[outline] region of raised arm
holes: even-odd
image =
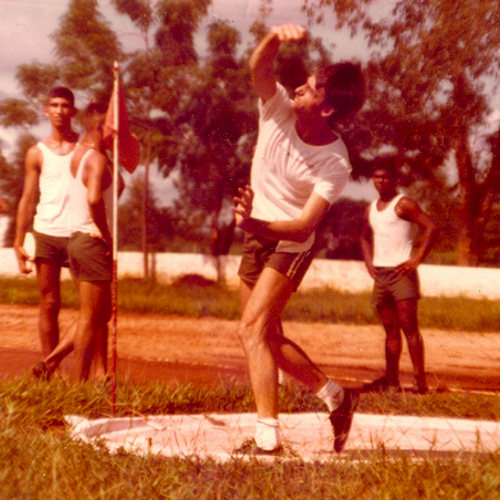
[[[275,95],[276,89],[276,80],[274,72],[273,65],[278,53],[281,43],[293,42],[297,42],[306,38],[307,32],[304,28],[298,25],[290,24],[274,26],[264,38],[260,42],[252,54],[249,63],[255,90],[262,101],[265,102]]]
[[[16,222],[16,233],[13,245],[20,272],[24,274],[28,274],[33,271],[27,264],[33,256],[29,256],[24,247],[25,236],[33,219],[39,180],[42,159],[42,155],[38,146],[32,146],[28,151],[25,162],[25,175],[23,191],[18,207]]]

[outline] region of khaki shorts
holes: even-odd
[[[69,237],[58,237],[44,234],[33,231],[33,235],[35,240],[35,253],[34,258],[36,262],[39,259],[46,260],[57,264],[61,267],[68,267],[68,247]]]
[[[70,270],[74,278],[80,281],[112,281],[112,257],[111,252],[106,243],[100,238],[94,237],[86,233],[76,232],[69,239],[68,249]]]
[[[253,235],[246,234],[245,239],[243,253],[238,273],[241,280],[251,287],[255,285],[263,269],[267,267],[274,269],[292,281],[297,289],[306,273],[313,259],[314,255],[311,250],[300,253],[276,252],[276,248],[279,241],[263,239]]]
[[[384,268],[378,267],[375,280],[372,299],[372,303],[377,306],[390,305],[402,300],[415,299],[420,299],[419,280],[417,271],[413,271],[411,274],[404,276],[399,275],[394,268]]]

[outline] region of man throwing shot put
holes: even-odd
[[[298,42],[306,38],[306,29],[296,25],[280,25],[272,28],[259,44],[251,56],[250,67],[259,102],[260,117],[258,138],[251,173],[251,185],[241,190],[234,209],[237,225],[246,232],[244,252],[239,270],[242,313],[238,334],[246,355],[258,416],[255,437],[236,450],[238,454],[265,455],[281,453],[282,447],[278,419],[278,368],[288,373],[311,389],[328,407],[335,436],[334,448],[338,453],[344,448],[358,400],[358,392],[342,388],[324,374],[296,344],[284,337],[280,316],[292,293],[297,289],[313,258],[312,248],[316,229],[344,187],[351,171],[346,148],[334,125],[359,110],[364,99],[364,83],[360,66],[352,63],[339,63],[320,69],[295,91],[295,98],[291,100],[282,86],[276,81],[273,66],[281,44]]]

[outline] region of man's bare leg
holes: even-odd
[[[96,335],[94,353],[91,368],[91,379],[98,382],[105,380],[107,375],[108,337],[108,326],[104,325],[98,329]]]
[[[60,287],[60,266],[46,259],[38,259],[36,264],[38,285],[40,293],[39,331],[42,353],[45,356],[52,352],[59,342],[59,327],[58,318],[61,306]]]
[[[425,371],[424,346],[422,337],[419,330],[418,321],[418,303],[417,299],[409,299],[396,302],[398,318],[402,329],[407,341],[410,357],[412,361],[417,387],[416,391],[423,394],[427,392],[427,387]]]
[[[79,286],[81,304],[79,318],[74,340],[75,360],[75,373],[77,378],[82,381],[88,380],[98,334],[98,331],[106,325],[109,319],[110,301],[110,291],[109,282],[96,281],[92,282],[80,281]]]
[[[75,334],[77,326],[77,321],[75,321],[68,329],[56,347],[49,355],[45,357],[43,361],[50,375],[58,368],[63,359],[71,353],[74,349],[74,342]]]
[[[314,365],[300,348],[281,334],[280,321],[280,316],[294,289],[293,283],[287,278],[273,269],[265,268],[253,289],[242,283],[240,290],[240,295],[243,308],[243,312],[238,331],[239,336],[246,354],[252,387],[256,403],[259,418],[278,418],[278,377],[277,370],[278,366],[305,384],[314,392],[318,392],[328,381],[327,377]]]
[[[297,345],[282,335],[280,316],[294,288],[293,283],[287,278],[271,268],[264,268],[254,288],[242,283],[240,289],[241,302],[244,309],[238,329],[238,333],[246,354],[254,397],[256,402],[258,419],[255,442],[257,450],[244,444],[236,453],[248,453],[271,454],[280,449],[280,443],[278,421],[278,366],[289,373],[307,386],[328,406],[335,437],[334,448],[339,453],[345,445],[359,397],[357,392],[345,390],[327,378]]]
[[[396,387],[399,387],[399,366],[402,349],[402,340],[397,311],[394,307],[384,305],[377,308],[380,317],[386,334],[385,348],[386,362],[386,379],[389,385]]]

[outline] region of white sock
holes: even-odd
[[[334,380],[329,379],[327,383],[316,394],[327,406],[330,412],[334,411],[339,407],[343,400],[344,396],[344,389],[333,381]]]
[[[278,419],[270,418],[259,418],[257,421],[255,439],[257,446],[265,450],[273,450],[281,445],[281,440],[279,428],[279,423]]]

